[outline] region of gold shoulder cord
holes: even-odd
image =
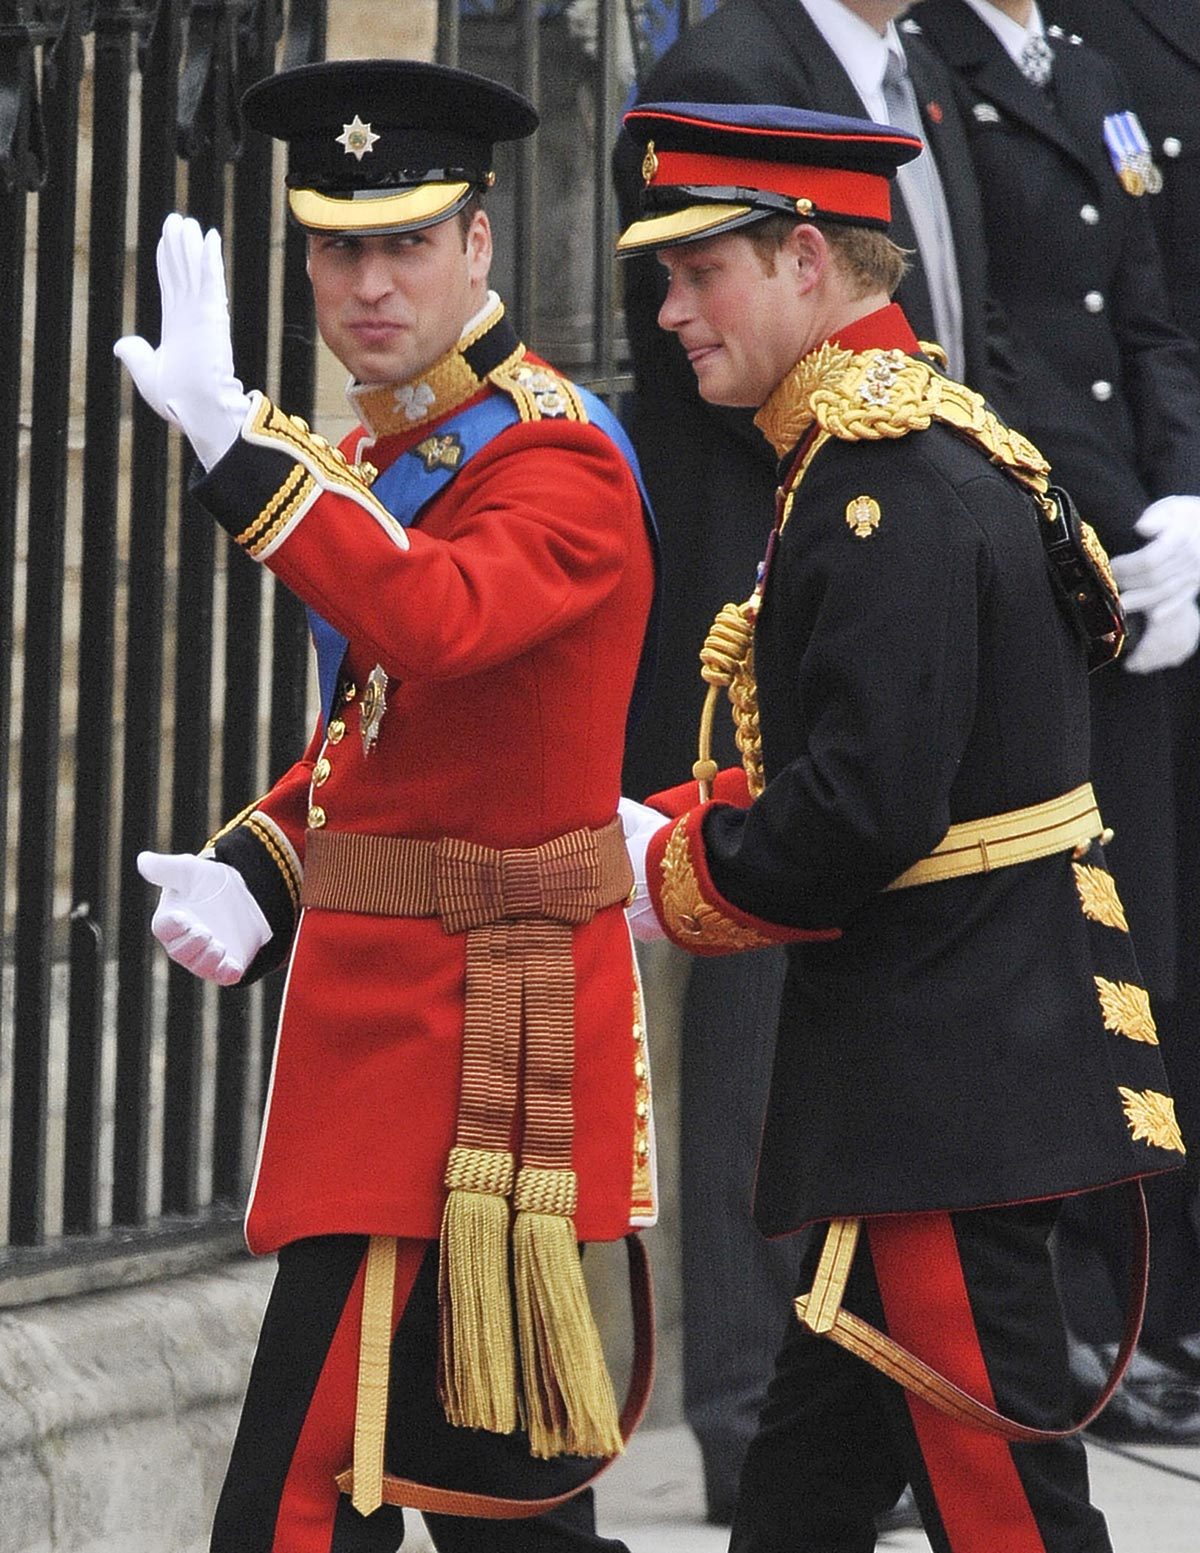
[[[698,742],[698,758],[691,773],[698,784],[701,802],[708,802],[718,767],[711,755],[713,726],[717,701],[722,688],[728,690],[735,730],[735,742],[741,756],[751,798],[759,797],[765,785],[754,659],[754,634],[765,576],[757,584],[752,595],[740,605],[730,602],[721,608],[700,652],[701,676],[708,686],[702,711]],[[828,434],[820,433],[807,452],[785,499],[776,530],[781,534],[791,514],[794,494],[818,449],[828,440]]]

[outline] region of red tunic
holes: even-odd
[[[306,827],[315,822],[338,830],[433,839],[451,835],[496,848],[533,846],[580,827],[602,827],[616,814],[627,711],[653,587],[653,565],[637,483],[611,439],[589,424],[550,414],[505,429],[473,457],[404,535],[371,508],[372,498],[320,477],[331,451],[274,435],[278,415],[263,400],[239,442],[198,489],[215,516],[296,593],[350,640],[342,672],[354,687],[299,761],[217,846],[257,886],[256,851],[276,876],[303,869]],[[436,1238],[444,1202],[443,1173],[454,1136],[461,1069],[465,941],[432,920],[310,910],[296,926],[246,1233],[252,1251],[266,1252],[299,1237],[339,1231]],[[581,1239],[614,1239],[653,1214],[647,1082],[635,968],[623,909],[615,905],[575,930],[574,1164],[580,1184],[576,1228]],[[428,437],[462,401],[435,417],[370,440],[361,426],[342,445],[352,465],[361,450],[380,471]],[[369,754],[360,735],[361,693],[377,663],[388,674],[386,710]],[[289,513],[283,487],[299,492],[296,469],[318,472],[310,494]]]

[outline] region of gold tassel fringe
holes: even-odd
[[[574,1171],[525,1167],[518,1174],[515,1199],[514,1264],[526,1422],[533,1456],[545,1459],[564,1454],[610,1458],[622,1449],[616,1400],[587,1294],[574,1225],[576,1179]]]
[[[439,1393],[449,1423],[508,1435],[517,1428],[517,1383],[508,1251],[510,1212],[507,1196],[512,1189],[514,1162],[510,1152],[455,1147],[451,1152],[445,1180],[450,1190],[443,1217],[439,1258]]]

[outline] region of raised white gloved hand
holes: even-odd
[[[1126,670],[1136,673],[1149,673],[1179,665],[1189,658],[1200,643],[1200,609],[1194,599],[1189,599],[1178,605],[1152,610],[1147,614],[1144,629],[1135,647],[1123,660]]]
[[[634,874],[635,886],[634,899],[626,909],[627,917],[633,937],[643,942],[659,941],[667,937],[649,897],[646,872],[646,854],[650,838],[671,821],[658,811],[628,798],[621,797],[618,806],[626,847]]]
[[[114,352],[129,371],[140,394],[160,416],[182,429],[206,470],[211,469],[237,439],[251,403],[234,371],[227,295],[219,232],[211,230],[204,236],[197,221],[172,212],[165,220],[156,255],[162,306],[161,344],[155,349],[139,335],[124,336],[115,343]]]
[[[197,976],[225,985],[236,983],[272,933],[266,919],[238,870],[223,862],[194,854],[161,854],[143,850],[137,857],[138,872],[150,883],[161,886],[160,900],[151,920],[151,931],[171,958]]]
[[[1200,590],[1200,496],[1171,495],[1150,503],[1134,525],[1136,532],[1148,541],[1138,550],[1112,557],[1112,565],[1126,612],[1152,615],[1156,610],[1177,608],[1194,599]]]

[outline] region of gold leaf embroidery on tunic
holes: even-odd
[[[767,946],[773,941],[757,931],[733,920],[704,898],[692,864],[686,817],[676,824],[668,841],[662,861],[663,884],[661,900],[667,926],[678,939],[702,941],[705,946],[731,951]]]
[[[1073,864],[1073,871],[1078,892],[1085,917],[1123,932],[1128,932],[1128,926],[1123,907],[1112,875],[1106,870],[1092,866]]]
[[[1175,1114],[1173,1098],[1152,1090],[1138,1091],[1118,1085],[1118,1091],[1122,1098],[1127,1121],[1134,1141],[1143,1140],[1156,1147],[1181,1153],[1186,1151]]]
[[[1105,1028],[1137,1042],[1158,1045],[1158,1039],[1155,1022],[1151,1013],[1149,995],[1145,989],[1130,983],[1110,981],[1097,975],[1094,979],[1098,994]]]

